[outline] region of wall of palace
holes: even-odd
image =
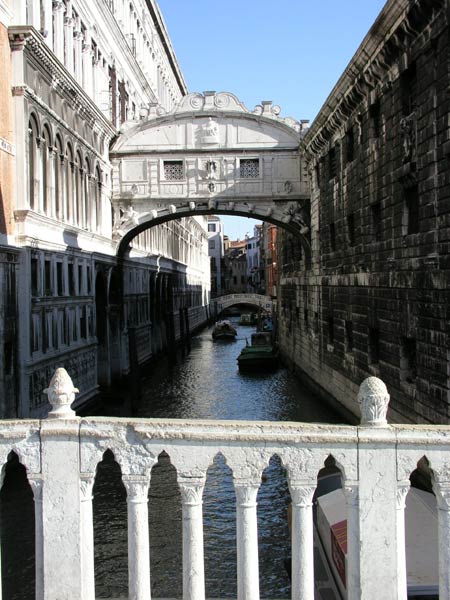
[[[387,3],[303,139],[301,150],[310,166],[312,267],[306,266],[301,246],[287,234],[283,234],[279,253],[283,267],[280,297],[280,338],[283,352],[291,358],[296,368],[355,415],[359,413],[353,399],[359,383],[370,374],[384,379],[391,392],[389,419],[394,422],[448,423],[449,416],[449,258],[448,245],[450,220],[448,87],[449,83],[449,40],[448,3],[444,0],[393,0]]]
[[[70,370],[81,392],[77,403],[81,405],[97,393],[99,386],[108,386],[129,373],[132,361],[142,363],[169,346],[206,315],[209,298],[208,254],[205,219],[189,217],[145,231],[131,241],[129,250],[119,260],[113,240],[112,175],[109,147],[122,128],[146,118],[152,105],[167,111],[186,94],[186,86],[156,3],[141,0],[87,3],[76,0],[12,0],[10,7],[2,0],[0,26],[1,72],[2,77],[0,138],[13,136],[14,146],[0,147],[1,202],[0,235],[7,246],[0,259],[0,278],[10,283],[2,289],[0,304],[0,331],[8,333],[0,345],[0,386],[6,387],[13,373],[18,394],[0,407],[1,416],[41,416],[46,409],[41,384],[56,367],[63,365]],[[14,329],[7,317],[21,315]]]

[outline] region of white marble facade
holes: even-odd
[[[57,365],[65,365],[71,372],[80,389],[80,403],[96,393],[98,383],[108,384],[128,370],[128,326],[136,328],[138,354],[143,360],[167,341],[167,334],[151,322],[170,285],[180,291],[173,310],[191,310],[200,322],[210,298],[205,218],[189,218],[143,232],[134,239],[119,276],[116,255],[117,244],[112,240],[113,222],[111,203],[113,183],[109,147],[123,123],[136,123],[149,114],[149,107],[157,104],[169,111],[186,93],[186,87],[156,2],[141,0],[87,3],[77,0],[11,0],[9,8],[2,2],[2,14],[8,15],[16,150],[14,198],[15,230],[11,241],[21,251],[18,286],[19,311],[21,315],[18,345],[18,368],[20,372],[18,416],[45,414],[48,407],[41,386]],[[123,287],[130,314],[120,317],[117,301],[118,287]],[[99,313],[108,316],[100,324],[97,318]]]

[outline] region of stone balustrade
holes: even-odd
[[[347,587],[349,600],[372,600],[380,597],[381,584],[383,600],[406,600],[404,510],[410,475],[425,456],[431,468],[438,505],[440,598],[450,598],[450,426],[390,426],[385,422],[389,397],[383,382],[373,377],[362,383],[359,395],[362,417],[360,426],[342,426],[285,422],[184,421],[152,419],[77,418],[69,406],[77,392],[64,369],[58,369],[47,391],[53,409],[46,420],[1,422],[0,451],[3,465],[11,450],[15,451],[26,468],[35,499],[37,600],[95,600],[92,492],[97,466],[106,450],[111,450],[122,471],[122,478],[127,492],[128,524],[129,599],[149,600],[151,576],[147,500],[152,468],[162,451],[167,452],[176,469],[182,502],[183,530],[183,599],[188,600],[205,600],[203,544],[202,497],[208,467],[220,452],[232,470],[236,496],[238,599],[258,600],[258,537],[256,513],[256,497],[262,473],[273,455],[278,455],[286,469],[292,503],[292,597],[296,600],[314,600],[313,537],[312,500],[318,473],[327,457],[332,456],[340,469],[347,503],[348,543],[347,566]]]

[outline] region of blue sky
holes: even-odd
[[[228,0],[157,0],[190,92],[210,90],[233,92],[251,110],[263,100],[270,100],[282,107],[282,116],[291,116],[297,119],[313,119],[317,113],[384,5],[384,0]],[[232,238],[244,236],[247,231],[252,235],[253,225],[249,219],[235,217],[224,218],[226,233]]]

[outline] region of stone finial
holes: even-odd
[[[361,425],[381,426],[387,424],[386,415],[390,398],[386,386],[382,380],[376,377],[369,377],[364,380],[360,386],[358,394],[358,402],[360,406],[361,414]]]
[[[75,398],[75,394],[79,392],[79,389],[75,388],[71,379],[67,372],[64,368],[57,368],[50,382],[49,387],[43,391],[48,395],[48,402],[52,405],[52,409],[47,416],[47,418],[71,418],[75,417],[75,413],[70,407]]]

